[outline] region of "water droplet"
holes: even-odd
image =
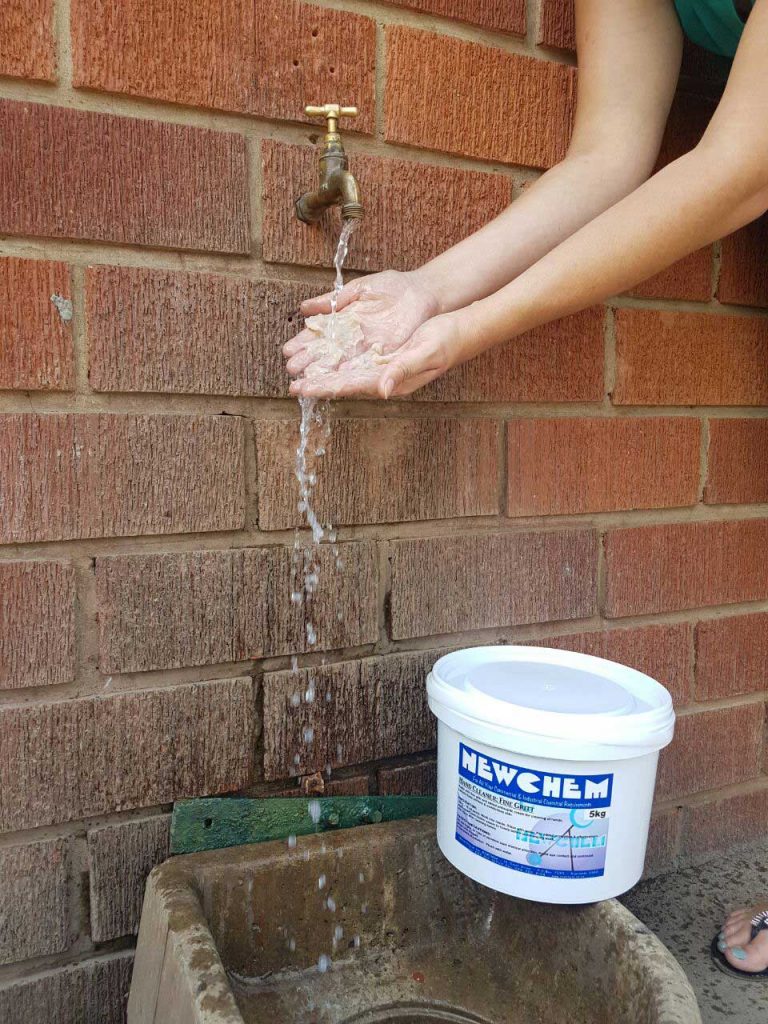
[[[292,849],[296,847],[297,843],[297,836],[294,834],[290,834],[287,839],[287,843],[288,847]]]
[[[318,878],[318,889],[322,890],[326,884],[326,878],[325,874],[321,874]]]
[[[327,900],[327,909],[333,914],[337,909],[335,900],[329,896]]]
[[[361,940],[360,936],[356,934],[353,938],[353,942],[354,948],[360,948],[361,942]]]
[[[313,823],[317,825],[320,819],[322,810],[320,802],[317,800],[311,800],[308,805],[308,812]]]
[[[318,969],[320,973],[325,973],[329,970],[331,963],[330,957],[325,954],[321,954],[318,960]]]
[[[294,707],[298,707],[301,702],[301,698],[298,692],[291,695],[291,705]]]
[[[294,952],[296,949],[296,941],[293,937],[288,940],[288,947],[291,952]]]
[[[343,927],[340,925],[336,925],[334,929],[334,939],[336,942],[340,941],[344,934]]]
[[[304,742],[308,744],[312,742],[314,737],[314,729],[311,727],[305,727],[302,734]]]
[[[365,876],[363,872],[358,873],[358,880],[361,884],[365,882]]]

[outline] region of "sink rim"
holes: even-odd
[[[144,1024],[155,1020],[155,1011],[163,989],[171,985],[184,990],[190,999],[193,1024],[245,1024],[198,895],[204,882],[233,870],[282,864],[290,854],[284,840],[174,857],[153,870],[148,880],[128,1008],[128,1024]],[[658,937],[616,900],[610,900],[580,908],[562,907],[563,913],[593,913],[605,926],[632,946],[632,956],[640,959],[650,972],[647,981],[658,995],[657,1020],[662,1024],[702,1024],[694,993],[680,965]],[[354,850],[364,835],[369,842],[374,828],[377,840],[395,836],[419,842],[435,836],[435,817],[419,818],[303,837],[308,849],[326,847],[328,851]],[[383,1024],[385,1018],[351,1018],[343,1024]],[[164,957],[158,956],[158,949],[164,949]]]

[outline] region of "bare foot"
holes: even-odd
[[[718,938],[718,948],[730,965],[737,970],[747,973],[757,973],[768,969],[768,902],[762,902],[753,906],[737,910],[729,915]],[[753,929],[762,923],[762,927],[752,939]]]

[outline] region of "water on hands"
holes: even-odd
[[[331,431],[329,402],[301,396],[299,402],[301,412],[299,442],[296,451],[295,475],[298,483],[299,498],[298,509],[305,528],[296,530],[292,559],[293,577],[291,602],[302,609],[303,628],[307,650],[312,650],[318,643],[317,629],[313,617],[313,598],[320,579],[320,553],[323,542],[331,544],[337,570],[343,568],[332,524],[321,521],[313,505],[314,488],[317,482],[317,462],[324,455]],[[343,286],[343,266],[348,252],[350,237],[358,221],[348,220],[343,223],[334,258],[335,279],[330,301],[331,315],[312,318],[322,336],[321,344],[330,355],[322,361],[339,361],[350,342],[349,329],[356,317],[341,322],[343,315],[337,313],[338,296]],[[298,658],[293,656],[292,668],[297,684],[292,699],[292,707],[299,708],[302,703],[312,704],[316,698],[316,683],[312,676],[303,692],[299,684]],[[318,877],[318,891],[325,907],[332,915],[336,910],[336,903],[332,896],[325,894],[326,876]],[[329,942],[329,949],[334,953],[344,934],[342,926],[335,924]],[[309,812],[315,825],[319,824],[321,805],[314,799],[309,805]],[[325,972],[331,966],[331,956],[325,953],[318,960],[318,971]],[[307,725],[302,731],[303,744],[308,745],[314,741],[313,729]],[[295,752],[294,763],[297,767],[305,760],[300,752]],[[289,836],[288,847],[295,850],[297,844],[296,836]],[[295,950],[295,939],[288,937],[289,950]],[[353,937],[354,944],[359,946],[359,938]],[[330,691],[324,697],[330,700]]]

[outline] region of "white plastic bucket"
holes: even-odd
[[[636,670],[587,655],[545,648],[500,646],[471,648],[446,655],[436,663],[427,680],[429,706],[438,719],[438,843],[447,860],[469,877],[500,892],[540,902],[576,904],[602,900],[622,894],[640,879],[643,869],[659,751],[673,739],[674,717],[670,695],[662,685]]]

